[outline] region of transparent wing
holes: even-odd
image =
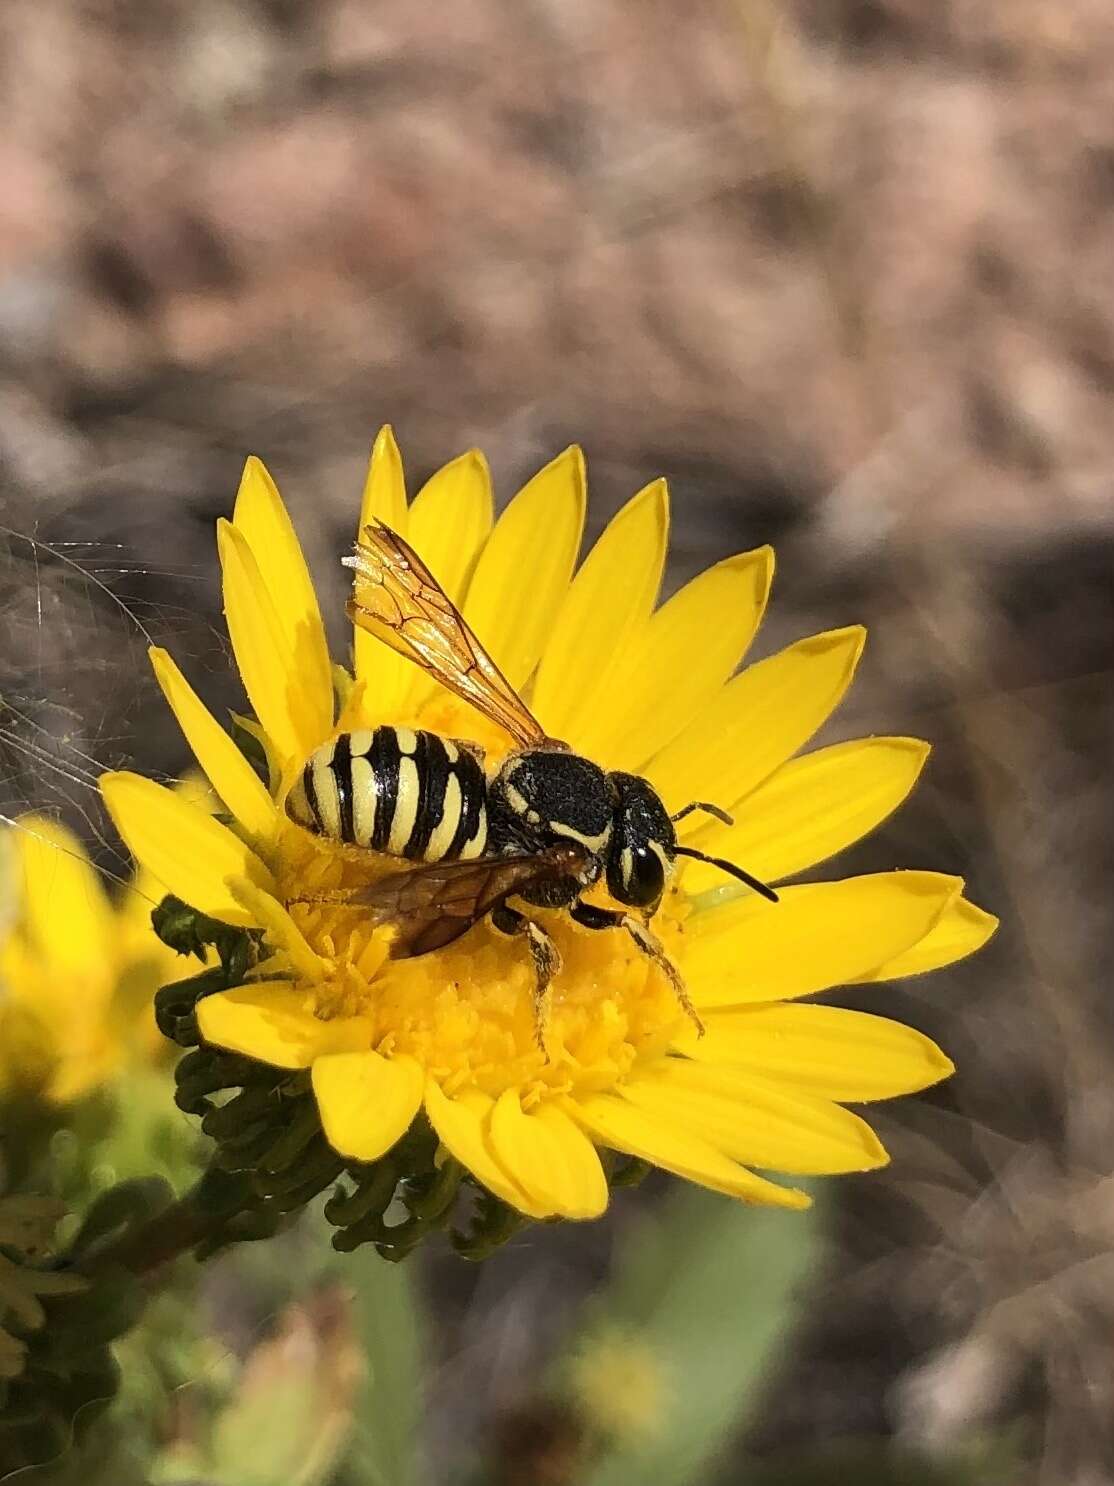
[[[353,622],[434,676],[442,684],[508,732],[522,746],[552,742],[482,646],[444,590],[410,546],[384,523],[366,526],[352,556],[343,560],[355,573],[353,596],[346,607]]]
[[[384,877],[355,894],[351,902],[365,908],[373,922],[395,924],[398,932],[391,951],[395,957],[413,957],[444,947],[515,893],[553,876],[577,873],[583,867],[587,853],[576,845],[563,843],[533,854],[421,865]]]

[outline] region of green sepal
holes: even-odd
[[[338,1187],[324,1209],[325,1218],[340,1230],[332,1238],[335,1250],[348,1253],[366,1244],[373,1244],[381,1258],[398,1263],[430,1236],[448,1231],[463,1187],[476,1188],[461,1165],[441,1150],[437,1139],[425,1116],[420,1114],[404,1137],[376,1163],[350,1163],[347,1172],[353,1188]],[[470,1258],[483,1258],[530,1221],[479,1189],[466,1233],[453,1232],[450,1239],[458,1251]]]
[[[173,895],[166,895],[151,912],[152,928],[161,941],[181,955],[190,955],[204,961],[206,947],[220,943],[225,937],[238,932],[228,925],[204,915]]]
[[[267,754],[258,731],[259,725],[252,719],[248,719],[233,711],[229,711],[230,735],[240,752],[263,782],[268,783],[270,779],[270,769]]]
[[[531,1220],[485,1190],[480,1190],[475,1201],[468,1230],[454,1230],[451,1239],[455,1251],[463,1258],[476,1262],[487,1258],[529,1224]]]
[[[142,1314],[147,1298],[143,1286],[128,1270],[118,1266],[105,1266],[80,1293],[59,1297],[49,1303],[46,1323],[31,1342],[28,1366],[43,1365],[66,1372],[133,1328]]]
[[[606,1153],[613,1158],[605,1166],[609,1186],[613,1190],[638,1187],[653,1170],[651,1163],[636,1157],[626,1157],[611,1153]]]
[[[196,1004],[206,996],[242,984],[257,959],[259,936],[203,915],[172,895],[168,895],[152,911],[152,925],[159,938],[178,953],[204,959],[209,948],[216,950],[221,963],[194,976],[162,987],[154,997],[156,1022],[165,1037],[183,1047],[195,1047],[201,1042],[196,1017]]]
[[[279,762],[263,728],[255,718],[229,711],[230,733],[237,747],[268,788],[268,792],[274,795],[280,782],[281,771]]]
[[[43,1297],[43,1324],[22,1338],[25,1349],[23,1372],[8,1382],[0,1422],[0,1479],[21,1468],[49,1463],[63,1453],[114,1397],[119,1384],[119,1372],[108,1345],[133,1328],[143,1311],[147,1297],[140,1282],[123,1268],[106,1268],[95,1276],[79,1276],[64,1269],[43,1272],[45,1277],[81,1279],[81,1290]]]
[[[119,1237],[122,1232],[154,1217],[173,1203],[174,1193],[169,1184],[161,1177],[131,1179],[117,1184],[100,1195],[89,1209],[71,1246],[71,1256],[81,1258],[110,1240]]]
[[[109,1351],[101,1348],[63,1376],[33,1368],[9,1392],[0,1421],[0,1480],[26,1468],[51,1464],[79,1441],[116,1395],[119,1385],[119,1370]]]

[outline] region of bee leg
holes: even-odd
[[[539,1048],[549,1062],[549,1056],[545,1039],[550,1005],[549,988],[552,981],[560,971],[562,964],[560,952],[551,937],[537,924],[520,912],[503,904],[492,912],[491,921],[495,928],[506,935],[525,935],[529,946],[536,974],[535,1005],[535,1033]]]
[[[695,1027],[699,1036],[704,1034],[705,1028],[690,998],[681,975],[666,954],[660,942],[650,929],[629,913],[601,908],[592,904],[578,902],[569,910],[573,920],[584,927],[593,929],[624,928],[640,950],[650,958],[668,978],[678,1002]]]

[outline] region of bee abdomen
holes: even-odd
[[[487,839],[486,779],[479,759],[466,746],[423,730],[384,726],[341,735],[317,749],[309,758],[286,804],[290,816],[308,829],[331,839],[414,860],[429,861],[473,858],[483,853]]]

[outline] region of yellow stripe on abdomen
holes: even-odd
[[[425,860],[432,862],[440,861],[451,844],[458,826],[463,805],[463,797],[459,779],[455,773],[451,773],[448,778],[443,801],[443,813],[439,823],[432,833],[423,856]]]
[[[378,798],[375,786],[374,772],[368,759],[362,755],[352,757],[350,767],[353,812],[353,832],[356,844],[362,847],[368,846],[373,835]]]
[[[403,855],[412,835],[417,816],[421,790],[421,784],[416,763],[413,757],[404,754],[399,761],[397,794],[387,849],[392,854]]]
[[[341,824],[340,803],[336,780],[331,765],[333,748],[321,749],[313,759],[311,773],[316,809],[322,832],[335,840],[339,840],[341,835]]]
[[[464,844],[459,853],[459,860],[472,860],[480,857],[484,852],[487,842],[487,816],[486,809],[482,809],[474,835]]]

